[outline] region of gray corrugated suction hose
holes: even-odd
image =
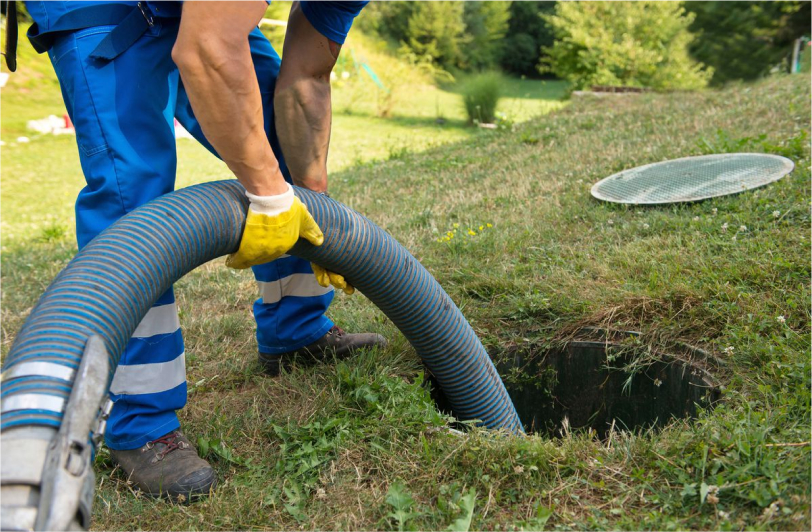
[[[64,405],[71,391],[74,373],[80,362],[89,336],[101,336],[110,358],[110,382],[122,352],[138,324],[158,297],[181,277],[203,263],[237,250],[248,204],[243,189],[235,180],[196,185],[164,196],[128,214],[88,244],[56,278],[29,315],[3,365],[1,431],[4,442],[21,438],[19,430],[28,429],[39,434],[31,440],[43,439],[60,426]],[[384,312],[403,333],[436,378],[459,419],[480,419],[487,428],[523,431],[515,409],[487,353],[455,304],[419,262],[389,235],[360,214],[327,197],[302,189],[295,190],[325,233],[325,243],[317,248],[301,240],[290,252],[341,274]]]

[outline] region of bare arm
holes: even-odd
[[[319,192],[327,191],[327,177],[326,162],[330,138],[331,118],[331,101],[330,74],[340,51],[340,46],[319,33],[309,22],[295,1],[290,14],[283,51],[283,60],[276,86],[274,102],[276,127],[280,143],[295,184]]]
[[[221,1],[184,3],[178,37],[172,52],[172,57],[178,67],[192,107],[206,137],[248,192],[261,197],[284,193],[288,188],[264,131],[264,121],[260,91],[250,52],[248,34],[257,26],[268,4],[261,1],[237,2]]]

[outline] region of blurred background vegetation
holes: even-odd
[[[511,121],[521,121],[550,108],[533,102],[577,90],[588,90],[595,85],[645,88],[659,91],[699,89],[739,81],[749,81],[775,73],[789,71],[796,39],[810,36],[811,3],[807,1],[675,2],[529,2],[390,1],[370,3],[358,17],[335,71],[334,92],[336,112],[349,116],[362,114],[396,120],[406,115],[434,119],[439,124],[476,124],[496,122],[498,109]],[[276,21],[286,21],[292,2],[273,1],[265,16]],[[281,53],[285,27],[281,25],[263,25],[263,31]],[[810,47],[802,46],[801,70],[809,69]],[[23,4],[19,1],[20,17],[27,18]],[[547,82],[546,87],[532,82],[540,80]]]
[[[376,34],[389,42],[392,48],[407,49],[421,58],[426,56],[443,68],[452,72],[499,69],[509,73],[534,77],[540,76],[539,67],[549,61],[558,26],[554,22],[566,9],[588,13],[595,11],[597,2],[400,2],[371,2],[356,22],[361,31]],[[592,23],[607,36],[607,42],[619,39],[628,22],[626,16],[640,17],[635,26],[645,26],[656,35],[671,36],[648,24],[644,11],[675,11],[670,24],[682,24],[690,39],[689,50],[691,59],[712,68],[711,84],[717,85],[732,80],[749,80],[768,74],[774,67],[789,63],[794,40],[810,33],[810,3],[801,1],[775,2],[763,1],[745,2],[607,2],[600,8],[604,16]],[[574,24],[584,19],[573,19]]]

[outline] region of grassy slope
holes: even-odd
[[[588,434],[573,434],[556,441],[538,437],[496,438],[478,431],[463,439],[436,429],[444,424],[414,381],[417,371],[413,353],[391,324],[361,296],[338,297],[330,313],[345,328],[376,330],[393,340],[387,351],[332,366],[301,370],[274,380],[263,378],[257,369],[249,306],[255,296],[251,277],[212,263],[183,278],[177,289],[187,343],[190,404],[181,414],[183,424],[218,469],[222,483],[210,500],[188,507],[155,502],[132,493],[101,452],[96,529],[364,529],[397,527],[396,506],[409,529],[442,529],[464,515],[474,493],[472,528],[593,528],[810,529],[809,446],[788,446],[810,440],[809,148],[801,133],[809,128],[810,83],[798,75],[715,92],[578,101],[566,109],[504,133],[476,132],[464,141],[418,154],[399,151],[387,162],[361,164],[333,174],[333,195],[373,219],[410,248],[458,303],[490,349],[556,341],[583,324],[642,330],[646,344],[665,345],[676,338],[707,348],[724,359],[717,372],[727,388],[725,402],[693,424],[676,422],[660,433],[614,434],[610,441],[597,441]],[[3,352],[37,297],[73,253],[67,203],[80,179],[72,139],[54,138],[3,149]],[[796,172],[774,185],[742,195],[685,206],[638,209],[599,204],[589,197],[589,185],[601,177],[634,165],[709,151],[709,143],[716,150],[781,151],[796,160]],[[203,152],[181,145],[181,174],[200,181],[222,175]],[[472,238],[461,233],[448,243],[436,241],[457,222],[463,230],[490,222],[494,226]],[[38,220],[35,200],[56,208],[51,221]],[[701,501],[709,486],[720,487],[714,497]],[[61,196],[49,199],[43,188]]]

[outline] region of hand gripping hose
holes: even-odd
[[[89,370],[81,365],[84,359],[106,353],[107,390],[127,341],[155,301],[178,279],[201,264],[237,250],[248,205],[242,187],[234,180],[197,185],[167,194],[126,215],[87,245],[53,281],[20,330],[3,366],[0,424],[2,448],[2,512],[0,529],[24,529],[55,525],[42,516],[47,501],[38,501],[45,451],[59,430],[62,435],[76,405],[85,403],[95,418],[99,415],[99,399],[77,400],[78,376]],[[423,266],[392,237],[363,216],[325,196],[296,187],[296,192],[325,233],[325,243],[317,248],[302,240],[289,252],[344,275],[347,280],[378,306],[404,334],[436,379],[460,420],[479,419],[485,427],[518,433],[523,430],[512,403],[486,351],[456,305]],[[86,507],[82,515],[85,528],[90,515]],[[60,493],[42,486],[42,493]],[[19,468],[20,460],[30,465]]]

